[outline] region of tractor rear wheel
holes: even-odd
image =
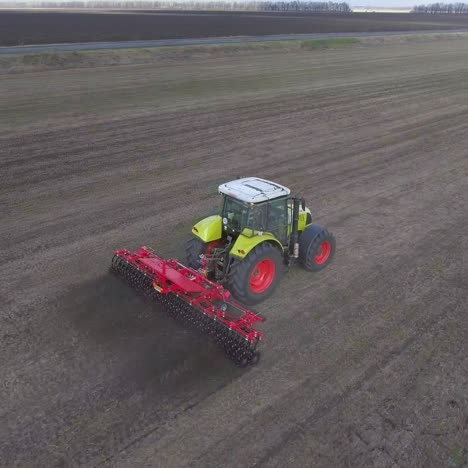
[[[325,268],[331,261],[335,252],[336,242],[334,236],[326,229],[321,226],[314,224],[312,224],[305,229],[302,233],[299,240],[299,259],[307,271],[319,271]]]
[[[202,254],[211,254],[213,248],[218,247],[222,244],[221,240],[218,240],[207,243],[203,242],[200,238],[196,237],[191,237],[186,243],[186,255],[187,265],[191,268],[196,270],[201,267],[200,256]]]
[[[200,259],[200,255],[205,253],[207,248],[207,244],[200,239],[196,237],[191,237],[186,243],[186,256],[187,264],[190,268],[197,269],[201,267]]]
[[[285,268],[282,255],[279,249],[269,242],[263,242],[257,246],[242,260],[235,260],[231,265],[228,277],[228,288],[235,298],[246,305],[251,305],[256,304],[268,298],[274,291]]]

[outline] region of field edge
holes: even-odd
[[[193,60],[260,53],[313,53],[320,50],[372,46],[382,46],[403,43],[426,42],[444,40],[456,40],[468,38],[468,32],[440,33],[405,34],[389,36],[347,37],[341,38],[294,40],[263,42],[255,42],[228,44],[171,46],[155,48],[108,49],[104,50],[41,52],[0,56],[0,74],[9,74],[71,69],[172,62],[179,60]]]

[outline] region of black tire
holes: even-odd
[[[285,269],[283,258],[280,249],[269,242],[263,242],[257,246],[242,260],[235,259],[231,265],[228,277],[228,289],[237,300],[247,305],[253,305],[265,300],[274,292]],[[258,264],[265,260],[270,260],[274,266],[273,278],[271,282],[265,290],[261,292],[256,292],[252,287],[251,282],[251,278],[254,274],[254,270],[258,271]],[[269,266],[271,269],[271,262]]]
[[[305,229],[302,233],[299,240],[299,260],[307,271],[319,271],[325,268],[332,260],[334,256],[336,247],[336,242],[334,236],[326,229],[320,225],[312,224]],[[330,250],[327,255],[323,255],[322,246]]]
[[[206,253],[208,246],[208,244],[203,242],[202,240],[197,237],[193,237],[186,242],[186,255],[187,265],[191,268],[196,270],[201,268],[200,255]]]

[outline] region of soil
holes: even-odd
[[[1,186],[0,353],[0,463],[5,466],[314,466],[465,466],[468,462],[468,211],[468,40],[416,43],[321,51],[176,61],[172,63],[58,71],[1,76],[0,131]],[[165,256],[183,256],[184,242],[194,221],[220,209],[217,185],[239,175],[256,175],[282,183],[305,197],[316,222],[327,227],[337,238],[337,253],[331,266],[316,275],[297,267],[288,272],[274,296],[256,309],[266,317],[261,363],[245,370],[236,368],[205,338],[174,323],[157,307],[145,301],[107,272],[114,249],[149,245]]]
[[[120,41],[252,35],[258,36],[280,34],[324,33],[341,32],[366,32],[468,29],[468,15],[430,15],[399,13],[364,13],[342,14],[244,12],[146,11],[89,11],[11,10],[0,10],[0,46],[8,46],[37,44],[109,41]]]

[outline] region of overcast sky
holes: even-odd
[[[354,1],[348,1],[351,7],[374,7],[397,8],[411,8],[415,6],[415,4],[428,3],[435,1],[436,0],[422,0],[416,1],[394,0],[358,0]]]
[[[371,7],[394,8],[411,8],[415,6],[415,4],[426,3],[430,3],[434,1],[432,0],[406,1],[401,0],[358,0],[354,1],[347,1],[351,7]]]

